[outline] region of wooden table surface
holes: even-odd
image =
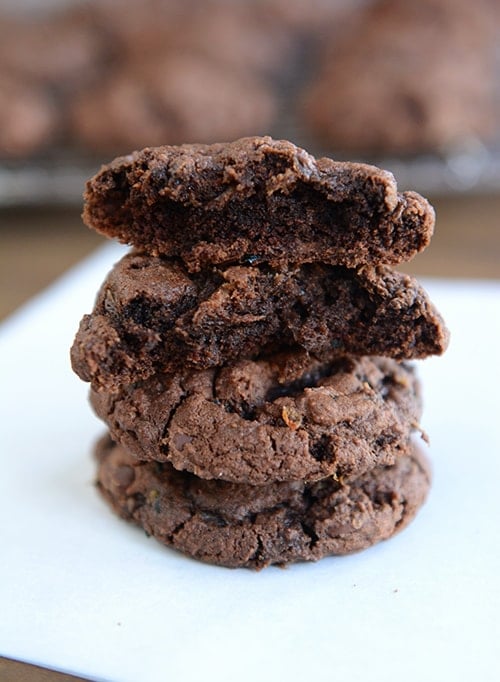
[[[56,278],[63,272],[102,244],[105,240],[82,225],[78,210],[45,209],[12,209],[0,211],[0,319],[6,316]],[[403,265],[399,269],[421,276],[484,278],[500,278],[500,192],[498,195],[480,196],[462,196],[431,199],[437,211],[436,231],[430,247],[408,264]]]

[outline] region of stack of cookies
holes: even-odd
[[[449,338],[441,318],[417,282],[389,266],[409,259],[428,245],[434,225],[433,209],[415,192],[398,193],[393,175],[370,166],[315,158],[289,142],[263,137],[223,144],[149,148],[118,159],[103,168],[87,185],[84,219],[90,227],[134,246],[113,268],[100,289],[93,312],[83,318],[72,348],[72,367],[83,380],[91,382],[91,404],[110,432],[97,446],[98,487],[115,511],[164,543],[201,560],[226,566],[260,567],[357,551],[388,537],[409,523],[424,500],[430,483],[426,459],[410,437],[420,430],[421,401],[418,381],[408,360],[444,352]]]

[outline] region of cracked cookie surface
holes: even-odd
[[[124,388],[117,394],[91,391],[91,403],[96,413],[107,425],[113,438],[138,459],[171,462],[176,469],[189,471],[204,479],[215,479],[259,485],[274,481],[315,480],[331,475],[340,480],[357,477],[375,466],[393,464],[396,457],[408,452],[411,432],[418,427],[421,410],[419,386],[412,367],[386,358],[367,358],[340,357],[330,354],[317,357],[303,351],[274,354],[258,361],[245,360],[217,369],[156,375],[147,380]]]
[[[224,566],[261,568],[273,564],[284,564],[359,551],[391,536],[410,522],[424,501],[430,484],[430,473],[425,457],[414,444],[409,454],[398,458],[393,466],[377,467],[347,484],[341,484],[330,477],[309,485],[303,482],[276,483],[258,487],[217,481],[204,481],[186,472],[178,472],[169,463],[139,462],[106,437],[97,444],[96,453],[98,461],[98,488],[115,512],[125,519],[133,521],[158,540],[199,560]]]
[[[443,352],[447,344],[447,331],[440,316],[416,280],[383,266],[363,268],[359,271],[317,263],[276,269],[266,265],[214,267],[201,273],[189,273],[180,260],[130,253],[116,264],[100,289],[93,312],[83,318],[71,352],[73,368],[82,379],[90,381],[95,390],[116,391],[123,385],[143,380],[156,373],[177,371],[180,367],[200,369],[223,365],[241,358],[251,358],[276,348],[299,347],[318,354],[334,349],[338,354],[381,355],[406,360]]]
[[[87,225],[108,236],[136,246],[153,255],[161,254],[181,257],[190,271],[197,271],[215,263],[237,263],[249,258],[274,265],[319,261],[352,267],[368,264],[393,264],[409,260],[429,243],[434,228],[434,211],[428,202],[415,192],[398,192],[393,174],[368,165],[315,158],[290,142],[266,137],[251,137],[232,142],[209,145],[198,144],[149,148],[117,159],[103,168],[87,185],[83,218]]]

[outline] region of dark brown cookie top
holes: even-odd
[[[304,351],[277,354],[258,361],[243,360],[220,369],[159,375],[125,388],[118,394],[91,392],[91,403],[96,413],[109,427],[112,437],[138,459],[171,462],[176,469],[191,471],[199,477],[260,485],[273,481],[316,480],[328,476],[344,479],[355,477],[377,465],[394,463],[394,456],[408,452],[410,434],[418,426],[421,410],[418,382],[411,367],[385,358],[340,358],[330,355],[317,358]]]
[[[149,253],[180,256],[191,271],[197,271],[211,263],[244,262],[251,257],[254,262],[267,261],[274,265],[318,261],[349,266],[407,261],[428,245],[434,227],[434,211],[426,200],[414,192],[398,193],[394,178],[390,173],[368,165],[315,158],[291,143],[266,137],[253,137],[214,145],[199,144],[150,148],[114,160],[88,182],[85,197],[84,220],[89,226],[106,235],[137,246]]]
[[[331,477],[310,485],[303,482],[277,483],[258,487],[217,481],[203,481],[189,473],[177,471],[169,464],[139,462],[106,437],[97,446],[99,490],[117,513],[124,518],[135,522],[158,540],[199,560],[224,566],[262,568],[269,565],[314,560],[330,555],[339,555],[358,551],[389,537],[406,526],[412,519],[424,501],[430,484],[429,465],[423,455],[414,445],[409,455],[398,458],[394,466],[375,468],[348,484],[340,484]]]
[[[92,314],[83,318],[72,349],[73,368],[83,380],[90,381],[96,390],[112,391],[158,372],[176,371],[181,367],[202,369],[226,364],[239,358],[252,358],[269,349],[300,346],[316,354],[334,350],[339,354],[381,355],[404,359],[419,358],[444,351],[447,343],[447,332],[440,317],[423,290],[414,279],[381,266],[376,269],[366,267],[358,272],[339,266],[312,264],[275,269],[265,265],[218,267],[199,273],[189,273],[180,260],[130,253],[118,262],[102,285]]]

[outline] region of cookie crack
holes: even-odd
[[[226,401],[220,401],[217,396],[217,383],[221,372],[223,368],[221,367],[217,367],[212,370],[212,379],[211,383],[212,399],[216,404],[223,402],[224,406]]]
[[[265,398],[265,402],[273,402],[277,399],[283,397],[297,397],[307,388],[317,388],[321,380],[328,378],[337,373],[344,372],[348,372],[352,370],[352,360],[347,356],[336,359],[332,362],[326,364],[322,364],[303,374],[300,378],[293,381],[271,387],[268,391]]]
[[[168,433],[172,422],[175,416],[180,408],[187,399],[189,397],[189,393],[185,390],[184,386],[180,383],[182,394],[173,406],[171,410],[167,420],[163,427],[160,437],[159,441],[160,445],[160,451],[164,454],[168,454],[169,449],[168,442]]]
[[[249,557],[248,562],[251,563],[255,563],[255,565],[259,565],[263,561],[265,561],[264,546],[261,534],[257,534],[257,547],[254,553]]]
[[[182,532],[182,531],[186,525],[193,517],[193,512],[190,512],[190,516],[175,526],[173,530],[167,535],[168,540],[172,543],[177,535]]]
[[[400,526],[404,523],[407,515],[407,510],[408,502],[405,497],[400,500],[400,501],[402,509],[401,510],[400,518],[396,521],[395,526],[395,530],[398,530]]]
[[[304,519],[298,518],[299,524],[303,532],[309,539],[309,545],[312,550],[319,541],[319,537],[312,526]]]
[[[107,415],[110,419],[115,413],[116,406],[121,399],[121,396],[118,394],[111,394],[110,399],[110,404],[108,409],[107,410]],[[92,394],[92,390],[91,388],[90,395],[91,396]]]

